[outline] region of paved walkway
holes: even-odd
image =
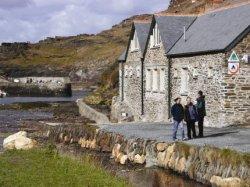
[[[227,127],[225,128],[205,128],[204,133],[205,137],[203,138],[196,139],[185,141],[188,143],[196,145],[210,145],[215,146],[221,148],[227,148],[243,152],[250,152],[250,128],[236,127]],[[100,128],[112,132],[118,133],[124,135],[128,138],[141,138],[160,141],[168,142],[172,142],[172,127],[170,124],[156,123],[125,123],[116,125],[112,124],[101,125]],[[180,137],[180,132],[178,133],[179,137]]]

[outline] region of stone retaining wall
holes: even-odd
[[[80,100],[77,100],[77,104],[79,108],[79,111],[80,115],[85,117],[96,122],[97,123],[108,123],[110,122],[107,116],[97,111],[86,104],[84,103],[82,99],[78,99]]]
[[[216,148],[207,146],[203,147],[194,146],[179,142],[172,143],[156,142],[158,141],[139,139],[128,139],[122,135],[109,132],[100,129],[96,126],[86,125],[64,126],[53,127],[49,130],[48,135],[52,141],[59,143],[70,144],[76,144],[83,148],[91,149],[110,153],[115,160],[117,162],[121,164],[131,163],[138,164],[145,164],[146,167],[156,166],[168,169],[171,169],[181,174],[187,175],[190,178],[205,184],[211,184],[221,186],[233,186],[235,187],[244,185],[249,187],[250,183],[249,155],[243,155],[239,153],[228,150],[223,150]]]

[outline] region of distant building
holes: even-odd
[[[113,99],[112,113],[112,117],[120,121],[127,119],[138,121],[152,121],[157,122],[164,121],[168,121],[170,117],[170,108],[175,97],[182,96],[184,105],[187,96],[191,96],[195,100],[198,91],[201,90],[206,94],[207,110],[206,125],[219,127],[237,124],[243,124],[250,121],[250,64],[249,60],[250,50],[250,4],[209,13],[197,16],[159,15],[155,15],[150,23],[135,23],[133,24],[127,50],[123,53],[119,59],[120,64],[119,89],[119,97]],[[229,71],[229,61],[234,64],[235,71]]]

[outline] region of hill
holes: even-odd
[[[83,34],[75,36],[48,38],[35,44],[27,43],[3,43],[0,47],[0,76],[52,76],[70,76],[72,81],[77,81],[85,83],[89,85],[101,85],[101,88],[96,92],[99,99],[97,97],[93,97],[90,101],[109,103],[112,96],[117,93],[116,91],[118,79],[118,68],[117,59],[126,46],[129,35],[131,24],[134,20],[149,20],[152,16],[147,14],[145,15],[139,15],[131,17],[112,27],[111,29],[103,31],[95,35],[89,35]],[[250,0],[171,0],[169,8],[161,13],[184,14],[197,14],[212,10],[221,7],[230,6],[241,3],[248,2]]]

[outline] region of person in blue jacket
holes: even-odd
[[[178,140],[177,137],[178,128],[180,127],[181,130],[182,140],[186,140],[185,136],[184,125],[183,121],[184,119],[184,109],[181,103],[181,97],[180,99],[179,97],[174,100],[175,102],[176,103],[172,106],[171,111],[171,113],[173,117],[173,137],[172,137],[174,141]]]
[[[196,135],[195,122],[198,121],[198,115],[196,107],[192,102],[192,99],[189,97],[187,97],[187,104],[185,106],[185,117],[184,117],[187,124],[187,135],[188,139],[196,138],[197,137]],[[192,136],[191,134],[192,131]]]

